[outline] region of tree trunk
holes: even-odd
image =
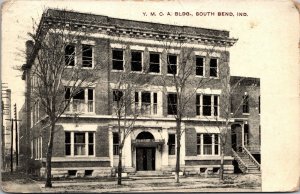
[[[55,125],[55,123],[53,123],[51,124],[50,135],[47,149],[46,162],[46,180],[45,187],[52,187],[52,183],[51,180],[52,176],[51,171],[51,163],[53,147],[53,140]]]
[[[182,122],[177,120],[176,125],[177,123],[176,130],[176,137],[177,141],[176,154],[176,161],[175,176],[176,183],[179,183],[180,182],[179,178],[180,166],[180,145],[181,133],[181,125],[180,127],[181,123]]]
[[[123,148],[119,147],[119,155],[118,170],[118,185],[121,185],[122,183],[122,149]]]
[[[220,169],[220,180],[222,180],[223,182],[224,178],[224,145],[221,145],[221,154]]]

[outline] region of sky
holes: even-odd
[[[238,76],[248,76],[261,78],[261,109],[262,151],[263,187],[264,191],[294,191],[299,183],[299,151],[300,147],[299,136],[300,100],[299,96],[300,92],[299,37],[299,14],[292,0],[279,0],[275,1],[267,0],[262,1],[254,0],[230,0],[226,1],[216,0],[186,1],[161,1],[155,0],[144,2],[139,0],[133,1],[73,1],[8,1],[2,5],[1,38],[1,75],[2,82],[8,83],[8,87],[12,89],[12,103],[17,103],[18,110],[24,102],[24,83],[21,79],[20,72],[13,70],[13,67],[24,64],[24,57],[20,56],[25,47],[25,41],[29,38],[27,33],[32,31],[33,21],[38,21],[43,11],[47,8],[62,8],[77,11],[104,15],[119,18],[179,25],[191,26],[226,30],[230,31],[230,36],[239,40],[230,50],[230,60],[231,74]],[[214,12],[215,16],[196,16],[196,12]],[[194,16],[175,16],[175,12],[190,12]],[[236,16],[218,16],[218,12],[231,12]],[[236,12],[244,12],[247,16],[238,17]],[[155,12],[158,16],[150,16],[149,12]],[[165,13],[165,16],[159,16],[159,12]],[[166,12],[170,12],[173,16],[167,16]],[[143,12],[148,13],[145,17]]]

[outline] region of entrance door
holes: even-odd
[[[155,170],[155,148],[150,147],[145,147],[141,148],[136,148],[136,157],[137,171],[148,171]]]
[[[232,145],[233,150],[237,151],[237,136],[235,133],[231,135]]]

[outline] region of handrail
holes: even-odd
[[[248,170],[248,167],[244,162],[234,150],[233,148],[232,151],[234,157],[240,165],[241,162],[241,164],[244,169],[241,168],[241,169],[245,174]]]
[[[261,166],[260,165],[248,150],[244,147],[242,147],[243,151],[245,151],[249,157],[259,169],[260,171]]]

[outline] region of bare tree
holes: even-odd
[[[110,83],[114,84],[113,91],[113,115],[116,115],[117,119],[118,137],[118,167],[117,169],[118,177],[117,181],[118,185],[122,185],[122,177],[123,167],[122,163],[123,149],[126,138],[129,136],[134,129],[135,122],[139,115],[143,112],[142,108],[138,106],[136,102],[135,97],[136,92],[140,89],[141,85],[147,83],[147,74],[142,74],[136,73],[132,71],[132,67],[135,65],[142,67],[143,65],[138,62],[134,63],[131,55],[129,47],[125,42],[121,42],[124,47],[120,50],[115,51],[121,55],[125,54],[125,57],[120,57],[126,60],[123,62],[113,60],[113,67],[117,66],[123,70],[115,73]],[[118,39],[119,42],[121,41]]]
[[[48,131],[49,136],[47,148],[46,161],[46,178],[45,187],[52,187],[52,183],[51,164],[53,148],[53,141],[56,130],[56,124],[63,114],[68,111],[78,115],[81,112],[88,111],[93,108],[89,101],[84,101],[76,100],[75,97],[82,95],[83,88],[88,88],[94,85],[99,78],[99,71],[102,67],[100,62],[96,63],[92,51],[92,45],[84,44],[80,40],[85,40],[88,34],[88,30],[84,28],[73,30],[66,15],[66,11],[60,11],[53,17],[48,17],[48,11],[45,11],[35,34],[29,34],[34,44],[35,56],[31,55],[33,62],[30,72],[31,82],[31,102],[37,102],[41,112],[45,114],[45,125],[42,130]]]
[[[162,59],[162,62],[167,65],[167,72],[163,75],[159,81],[164,87],[163,94],[167,96],[168,104],[168,113],[174,116],[176,123],[176,155],[175,178],[176,182],[179,183],[180,164],[181,140],[182,135],[186,129],[183,126],[183,119],[189,118],[188,109],[188,104],[192,102],[196,96],[197,90],[206,86],[211,79],[195,78],[196,72],[205,71],[203,66],[198,68],[195,64],[197,59],[195,55],[195,48],[188,46],[186,40],[179,34],[177,33],[178,39],[174,41],[173,40],[165,39],[162,40],[163,46],[167,54],[167,58]],[[213,50],[214,46],[212,45],[200,51],[199,55],[203,56],[212,50]],[[168,91],[166,88],[169,87],[175,87],[175,91]],[[172,54],[174,50],[179,51],[175,54]]]

